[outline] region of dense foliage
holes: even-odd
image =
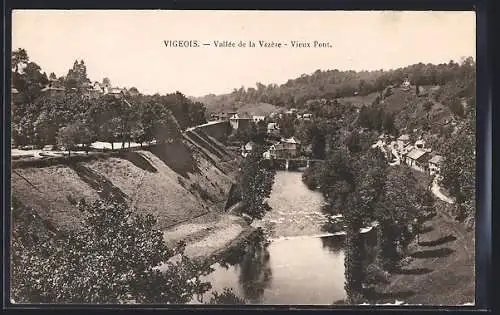
[[[57,79],[54,73],[50,74],[50,80],[36,63],[30,62],[26,50],[20,49],[12,53],[12,86],[19,92],[13,96],[12,113],[12,137],[16,145],[35,145],[40,147],[46,144],[55,144],[58,131],[77,122],[83,123],[91,132],[93,141],[118,142],[135,141],[141,143],[157,139],[168,125],[172,125],[181,130],[206,122],[204,105],[190,100],[180,92],[164,95],[141,95],[136,88],[121,89],[120,93],[104,94],[95,90],[90,83],[84,61],[76,61],[66,76]],[[102,86],[111,87],[110,80],[104,77]]]
[[[443,151],[443,155],[445,159],[441,171],[442,178],[441,183],[452,195],[456,200],[460,211],[458,215],[461,219],[468,217],[472,218],[475,217],[476,209],[475,186],[476,188],[476,139],[475,135],[476,129],[475,97],[468,99],[468,105],[466,111],[466,120],[455,130],[454,134],[444,146]]]
[[[199,279],[212,270],[208,267],[188,259],[183,253],[183,244],[173,250],[165,245],[162,232],[154,228],[155,220],[151,215],[132,212],[127,206],[111,202],[97,201],[90,203],[81,200],[79,208],[83,215],[83,225],[78,230],[53,233],[42,225],[42,221],[34,212],[14,202],[13,213],[12,269],[11,278],[11,298],[18,303],[126,303],[130,302],[145,303],[187,303],[195,296],[207,292],[210,288],[210,284]],[[162,265],[166,268],[161,272],[156,268]]]
[[[264,165],[262,155],[264,151],[264,147],[259,144],[255,144],[251,152],[246,158],[242,160],[240,167],[239,182],[242,199],[245,205],[244,212],[254,219],[262,219],[270,208],[267,202],[271,192],[272,186],[274,182],[275,170],[268,168]]]
[[[280,85],[274,84],[265,85],[257,82],[255,87],[234,89],[230,94],[216,96],[210,95],[197,99],[207,104],[208,108],[223,108],[239,102],[244,103],[253,103],[262,102],[280,106],[303,108],[308,100],[318,98],[326,98],[330,99],[357,95],[364,96],[374,92],[382,94],[388,85],[400,85],[406,77],[414,84],[422,86],[431,85],[444,85],[461,78],[474,79],[475,75],[475,64],[473,59],[469,57],[460,63],[452,60],[438,65],[420,63],[401,68],[391,70],[361,71],[317,70],[311,74],[303,74],[298,78],[289,80],[285,83]]]

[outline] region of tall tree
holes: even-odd
[[[240,168],[239,181],[241,189],[242,201],[244,202],[245,206],[244,212],[254,219],[262,219],[267,212],[271,209],[266,200],[270,197],[271,190],[274,182],[275,171],[264,166],[262,155],[264,152],[264,148],[262,145],[256,144],[253,148],[251,153],[242,161]]]

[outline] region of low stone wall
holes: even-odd
[[[231,127],[228,121],[223,121],[215,123],[199,126],[194,129],[196,131],[203,131],[203,132],[221,142],[225,141],[229,135],[231,131]]]

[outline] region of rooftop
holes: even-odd
[[[436,155],[432,157],[429,161],[429,163],[438,164],[442,162],[444,158],[443,157],[439,155]]]
[[[420,149],[417,148],[412,150],[407,154],[408,159],[409,158],[415,160],[417,160],[421,158],[426,154],[428,153],[427,151]]]
[[[286,139],[282,139],[281,141],[286,143],[299,144],[300,144],[300,140],[299,142],[295,137],[293,137]]]
[[[398,139],[398,140],[403,141],[409,141],[410,139],[410,138],[408,134],[405,134],[401,135]]]

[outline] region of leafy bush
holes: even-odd
[[[213,271],[210,267],[192,261],[185,256],[183,244],[174,249],[166,247],[161,231],[154,229],[155,219],[150,215],[135,214],[125,205],[110,202],[98,201],[89,204],[82,200],[78,206],[84,216],[83,225],[76,231],[60,231],[54,234],[40,226],[35,214],[31,210],[14,203],[13,216],[12,268],[11,275],[11,298],[20,303],[187,303],[196,295],[200,295],[210,290],[210,283],[201,281],[199,277]],[[162,273],[157,269],[160,265],[165,267]],[[178,260],[171,260],[175,255]]]
[[[246,300],[242,298],[233,293],[232,289],[228,288],[224,288],[223,293],[213,292],[213,295],[210,300],[207,304],[216,304],[235,305],[241,305],[246,304]]]

